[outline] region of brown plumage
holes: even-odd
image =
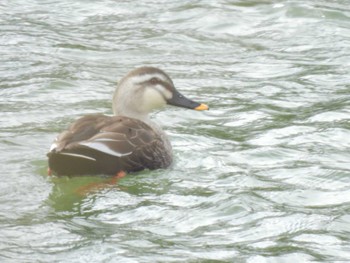
[[[170,78],[162,71],[156,68],[148,67],[143,67],[132,71],[120,81],[113,99],[113,108],[116,116],[94,115],[84,116],[77,120],[65,131],[58,136],[52,145],[49,154],[49,168],[55,175],[68,175],[72,176],[102,174],[114,175],[121,171],[128,172],[134,172],[149,169],[167,168],[172,163],[172,155],[171,146],[164,132],[147,117],[149,112],[166,104],[199,110],[209,109],[206,105],[197,103],[187,99],[176,90]]]
[[[146,169],[166,168],[171,164],[172,158],[171,151],[163,151],[166,147],[162,138],[151,127],[139,120],[122,116],[87,115],[79,119],[70,126],[68,130],[62,133],[56,140],[56,148],[48,153],[49,159],[49,167],[57,173],[68,175],[103,174],[109,174],[113,175],[121,171],[134,172]],[[103,146],[111,150],[112,155],[99,150],[98,147],[103,148]],[[95,147],[94,143],[100,144]]]

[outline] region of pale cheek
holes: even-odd
[[[151,110],[155,109],[160,108],[166,105],[166,104],[165,100],[160,96],[156,96],[158,97],[153,98],[153,100],[149,102],[149,110]]]
[[[166,105],[166,102],[162,96],[158,91],[154,90],[149,90],[145,92],[145,94],[143,106],[144,110],[149,112],[155,109],[160,108]]]
[[[169,100],[173,97],[173,95],[170,91],[166,90],[165,91],[164,93],[168,101]]]
[[[168,90],[161,85],[156,85],[155,87],[167,100],[171,99],[173,94]]]

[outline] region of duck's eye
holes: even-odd
[[[158,81],[159,80],[155,77],[151,78],[150,82],[153,84],[157,83]]]

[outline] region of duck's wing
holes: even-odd
[[[149,126],[139,120],[120,116],[109,117],[102,115],[90,115],[81,118],[71,125],[68,130],[59,135],[53,144],[49,153],[49,167],[57,174],[77,175],[82,174],[114,174],[122,170],[128,172],[138,171],[146,168],[151,169],[164,168],[170,165],[172,159],[170,150],[159,134],[158,134]]]
[[[66,149],[72,148],[75,144],[88,139],[100,132],[101,128],[105,126],[108,122],[110,117],[103,115],[97,114],[95,115],[88,115],[80,118],[70,125],[70,127],[65,131],[58,135],[52,145],[51,144],[50,152],[60,152]]]

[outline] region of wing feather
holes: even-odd
[[[48,155],[50,167],[60,175],[60,167],[55,165],[55,161],[60,155],[64,155],[64,162],[65,166],[72,166],[72,171],[78,174],[80,168],[74,167],[76,159],[80,157],[85,165],[89,160],[89,165],[93,166],[93,173],[100,173],[111,174],[123,170],[129,172],[142,170],[146,168],[151,169],[164,168],[170,165],[172,158],[171,153],[165,144],[162,137],[149,126],[139,120],[126,117],[118,116],[110,117],[102,115],[89,115],[79,119],[70,126],[67,131],[60,134],[54,142]],[[62,161],[58,161],[58,162],[62,167]],[[67,173],[67,168],[62,169]],[[72,161],[68,163],[70,161],[69,156],[71,156]]]

